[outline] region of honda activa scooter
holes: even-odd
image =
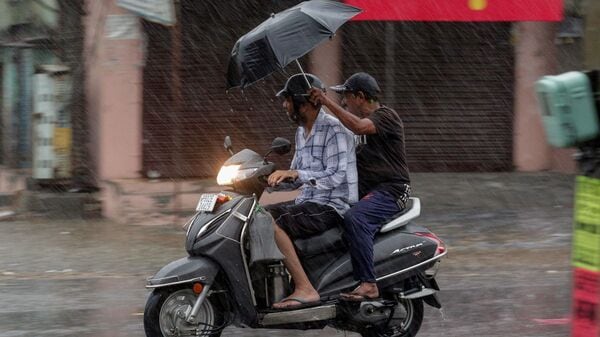
[[[152,290],[147,302],[144,314],[144,326],[147,337],[192,336],[219,336],[227,325],[249,328],[294,329],[321,329],[327,326],[342,330],[357,332],[363,336],[407,337],[416,335],[423,320],[424,303],[437,308],[442,308],[435,292],[440,291],[435,278],[441,258],[447,254],[446,246],[436,235],[411,221],[420,215],[420,200],[412,197],[408,207],[383,226],[375,241],[374,248],[375,273],[382,298],[360,302],[346,302],[339,298],[340,292],[351,290],[358,284],[353,278],[350,257],[340,229],[334,228],[312,238],[294,242],[306,273],[321,297],[320,305],[291,310],[273,310],[271,305],[290,294],[293,284],[282,262],[283,257],[276,248],[273,236],[272,219],[260,206],[258,201],[267,186],[266,179],[275,169],[275,165],[265,159],[269,153],[285,154],[290,151],[291,143],[283,138],[275,138],[270,152],[263,156],[247,148],[233,155],[230,138],[226,137],[225,146],[232,155],[221,168],[217,178],[218,184],[233,189],[216,194],[202,194],[197,207],[197,214],[187,223],[186,248],[189,256],[169,263],[147,281],[146,287]],[[271,256],[259,256],[262,251],[270,251],[273,246],[277,252]]]

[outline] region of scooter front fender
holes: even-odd
[[[212,284],[219,270],[219,266],[211,260],[205,257],[186,257],[167,264],[152,277],[147,280],[146,288],[158,288],[193,282],[200,282],[204,284]]]

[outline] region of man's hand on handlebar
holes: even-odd
[[[274,172],[268,177],[268,184],[271,186],[276,186],[280,184],[282,182],[289,179],[289,180],[294,181],[298,178],[298,172],[294,170],[278,170]]]

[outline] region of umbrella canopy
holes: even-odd
[[[344,23],[362,11],[360,9],[337,2],[321,0],[314,0],[301,3],[291,8],[275,14],[238,40],[234,46],[230,57],[227,75],[227,88],[239,87],[244,88],[277,70],[283,68],[291,62],[306,54],[324,40],[332,37],[336,30]]]

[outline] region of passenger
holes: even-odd
[[[320,90],[310,89],[311,102],[325,106],[348,128],[360,138],[356,151],[359,180],[359,193],[360,201],[351,208],[344,216],[344,238],[349,245],[354,277],[360,283],[351,293],[342,293],[341,298],[350,301],[361,301],[380,297],[374,270],[373,251],[374,238],[384,224],[405,207],[410,195],[409,172],[406,162],[404,129],[402,120],[394,110],[381,104],[378,98],[380,89],[375,79],[367,73],[361,72],[349,77],[345,83],[330,88],[342,95],[342,107]]]

